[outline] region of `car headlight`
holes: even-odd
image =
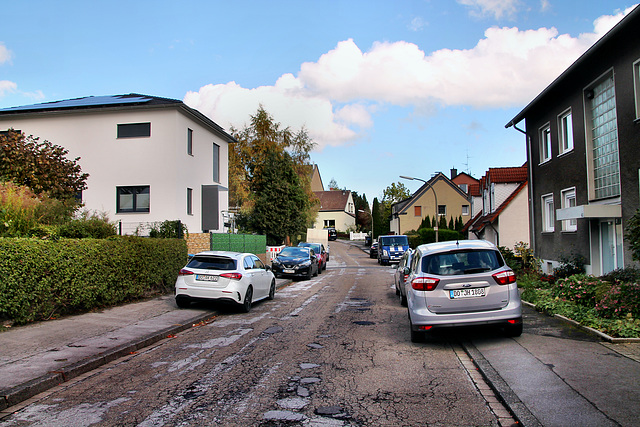
[[[310,260],[303,262],[301,265],[301,267],[307,267],[311,265],[311,261]]]
[[[279,259],[277,258],[275,258],[272,262],[272,264],[277,264],[279,265],[281,263]]]

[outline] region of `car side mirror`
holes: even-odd
[[[409,275],[411,271],[409,267],[404,267],[403,270],[403,274],[408,275]]]
[[[265,265],[265,270],[267,271],[271,271],[271,266],[267,265]]]

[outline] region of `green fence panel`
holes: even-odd
[[[266,235],[260,235],[235,234],[223,233],[211,233],[211,250],[219,250],[241,252],[245,252],[257,254],[262,254],[266,253]]]

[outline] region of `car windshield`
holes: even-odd
[[[310,243],[300,243],[299,246],[302,247],[309,247],[313,249],[317,254],[320,253],[320,244]]]
[[[429,255],[422,258],[421,265],[421,269],[425,274],[442,275],[450,275],[471,274],[480,273],[497,269],[504,265],[502,258],[496,250],[463,250]]]
[[[401,235],[397,236],[389,236],[381,237],[381,244],[384,246],[408,246],[408,240],[407,236]]]
[[[217,256],[203,255],[196,255],[188,262],[187,267],[198,269],[221,270],[236,270],[236,261],[230,258]]]
[[[281,250],[278,255],[280,256],[291,257],[308,257],[309,255],[309,249],[301,247],[286,247]]]

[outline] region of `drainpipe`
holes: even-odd
[[[528,172],[529,203],[529,215],[530,237],[530,248],[534,250],[535,254],[535,229],[534,225],[533,198],[533,191],[532,168],[531,164],[532,160],[531,155],[531,140],[529,136],[526,131],[521,129],[517,127],[517,124],[512,121],[505,126],[506,129],[512,126],[514,129],[525,135],[526,139],[527,150]]]

